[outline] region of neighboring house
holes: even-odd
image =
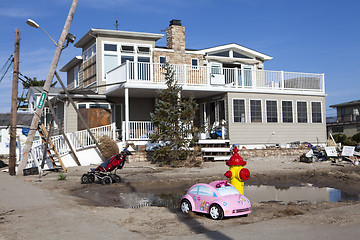
[[[264,63],[273,57],[234,43],[195,50],[185,48],[185,28],[179,20],[172,20],[166,31],[167,47],[155,46],[156,41],[162,38],[163,34],[97,29],[90,29],[74,46],[82,50],[82,56],[76,56],[59,71],[67,72],[67,85],[73,96],[79,109],[83,109],[84,114],[91,115],[94,110],[98,120],[115,122],[120,139],[124,141],[135,141],[146,140],[153,129],[150,114],[154,109],[154,105],[159,89],[165,89],[164,63],[170,63],[176,72],[174,76],[183,89],[182,96],[187,97],[193,96],[200,105],[196,125],[207,125],[207,133],[200,137],[209,138],[212,126],[219,124],[228,129],[222,137],[230,140],[230,144],[251,145],[278,144],[282,145],[295,141],[305,141],[315,143],[324,143],[326,139],[325,100],[324,74],[301,73],[264,70]],[[63,119],[65,132],[72,132],[82,129],[73,108],[64,94],[56,104],[64,112],[58,115]]]
[[[337,116],[336,119],[332,119],[332,120],[327,122],[327,129],[328,133],[337,134],[344,134],[350,137],[360,132],[360,100],[355,100],[357,101],[352,101],[344,103],[332,105],[329,107],[335,108],[337,112]]]
[[[30,87],[27,93],[26,99],[28,103],[28,107],[27,112],[34,113],[38,105],[43,89],[43,87]],[[51,120],[51,113],[49,108],[45,105],[42,116],[41,117],[41,122],[47,127],[48,127]],[[58,96],[59,93],[63,91],[63,89],[58,87],[50,87],[48,94],[48,99],[52,99],[54,97]],[[55,111],[57,111],[57,107],[55,105]],[[56,124],[52,125],[56,127]]]
[[[10,135],[10,130],[11,114],[9,113],[1,113],[0,116],[0,154],[8,155],[9,153]],[[17,128],[16,132],[18,143],[20,142],[20,146],[21,144],[25,143],[27,136],[23,134],[27,132],[22,130],[25,128],[29,128],[30,125],[32,120],[33,114],[29,113],[18,113],[17,118]],[[39,139],[38,132],[35,140]],[[17,143],[17,151],[18,149],[19,143],[18,145]]]

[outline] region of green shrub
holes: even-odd
[[[59,174],[59,176],[58,180],[66,180],[66,175],[64,173],[60,173],[62,174]]]
[[[347,140],[347,136],[343,134],[334,134],[333,137],[336,143],[342,143],[342,144]]]
[[[357,143],[359,143],[360,141],[360,132],[358,133],[354,135],[353,135],[351,139]]]

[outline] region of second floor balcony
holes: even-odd
[[[280,71],[260,70],[255,70],[243,68],[230,68],[203,66],[196,66],[171,64],[175,72],[174,76],[177,83],[183,86],[194,87],[199,86],[211,88],[215,90],[230,88],[234,89],[253,90],[268,92],[282,91],[312,92],[321,94],[325,94],[324,79],[324,74],[305,73]],[[107,84],[118,83],[130,83],[165,84],[165,71],[164,64],[136,62],[128,61],[107,72],[106,77]]]

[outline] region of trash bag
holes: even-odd
[[[304,154],[300,156],[300,162],[308,163],[312,163],[313,161],[312,157],[307,157],[306,154]]]

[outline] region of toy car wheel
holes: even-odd
[[[95,175],[93,174],[89,174],[88,177],[88,183],[90,183],[90,184],[94,182],[95,180]]]
[[[89,175],[87,174],[83,174],[81,178],[81,183],[84,184],[88,184],[89,182]]]
[[[210,217],[214,220],[221,220],[223,217],[224,216],[222,208],[219,205],[215,204],[211,206],[209,211]]]
[[[183,199],[181,202],[181,211],[184,213],[189,213],[192,209],[191,203],[186,199]]]
[[[103,185],[107,185],[111,184],[112,181],[110,177],[109,176],[105,176],[104,178],[103,176],[102,183]]]

